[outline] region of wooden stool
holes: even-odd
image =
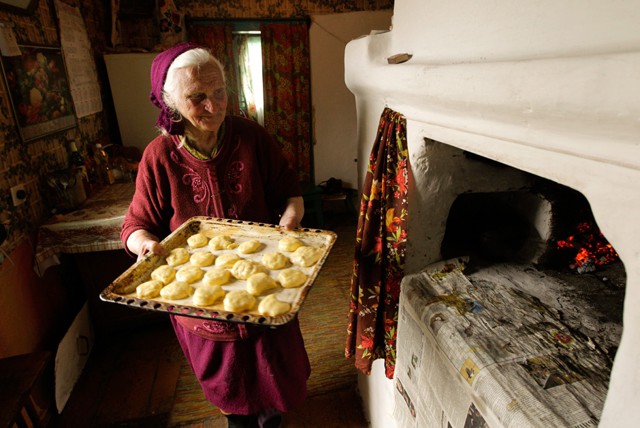
[[[50,352],[42,351],[10,357],[0,360],[0,428],[10,428],[16,425],[21,428],[31,426],[40,427],[40,419],[30,397],[33,388],[44,373],[51,356]],[[21,410],[25,410],[29,423]]]

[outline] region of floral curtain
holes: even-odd
[[[381,116],[376,138],[370,157],[364,184],[358,221],[347,333],[346,358],[355,357],[355,367],[366,374],[370,374],[373,359],[385,358],[385,373],[388,378],[393,378],[396,359],[396,343],[400,282],[404,275],[408,207],[407,198],[408,170],[408,154],[406,142],[406,119],[400,114],[386,107]]]
[[[189,23],[188,32],[188,40],[209,48],[213,54],[223,65],[225,69],[226,78],[229,97],[227,112],[230,114],[240,115],[240,110],[237,90],[238,86],[237,68],[234,60],[233,43],[233,24],[220,23],[213,24],[207,21],[195,21]]]
[[[307,23],[271,23],[267,22],[261,24],[263,56],[263,76],[265,97],[264,115],[265,127],[279,142],[285,155],[293,167],[298,171],[301,182],[310,183],[312,179],[311,109],[310,92],[310,76],[309,31]]]

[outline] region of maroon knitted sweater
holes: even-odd
[[[122,227],[121,238],[124,243],[135,230],[142,229],[149,231],[162,239],[192,216],[207,216],[270,223],[277,223],[287,199],[302,194],[296,172],[291,169],[279,146],[259,124],[241,117],[229,116],[225,119],[223,140],[216,156],[209,160],[198,160],[183,147],[179,149],[179,137],[158,136],[146,148],[139,166],[135,193]]]

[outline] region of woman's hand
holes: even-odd
[[[280,219],[279,225],[286,229],[286,230],[290,230],[301,227],[301,221],[303,217],[304,213],[304,202],[302,197],[294,197],[288,199],[286,207]]]
[[[149,253],[155,254],[161,256],[166,256],[169,252],[159,243],[159,239],[154,235],[145,230],[139,229],[131,234],[127,240],[127,248],[133,253],[138,255],[137,261],[140,260]]]

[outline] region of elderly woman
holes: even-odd
[[[260,125],[247,119],[226,115],[227,97],[224,71],[220,63],[208,50],[189,43],[181,43],[158,55],[151,66],[151,102],[161,109],[157,125],[163,133],[148,144],[140,163],[135,193],[123,224],[121,236],[127,251],[140,257],[149,252],[161,255],[168,254],[159,242],[192,216],[208,216],[278,224],[287,229],[299,227],[303,214],[303,203],[296,173],[290,168],[279,147]],[[279,328],[238,324],[171,315],[173,327],[186,357],[200,382],[206,397],[226,415],[230,426],[280,426],[282,414],[305,400],[310,367],[297,319]]]

